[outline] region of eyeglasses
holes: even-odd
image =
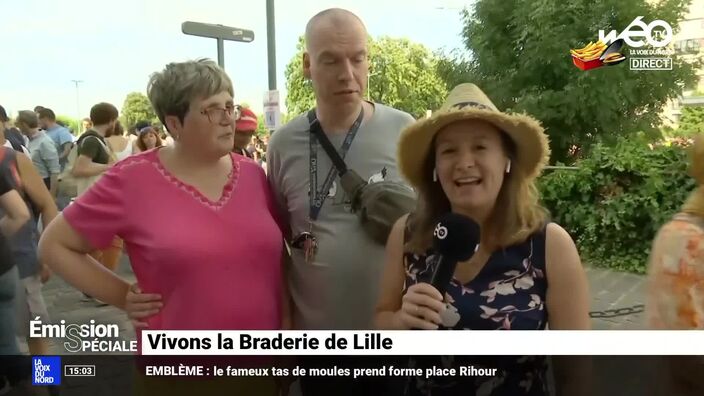
[[[239,119],[241,111],[239,110],[241,109],[239,105],[228,105],[223,108],[212,107],[200,111],[200,114],[208,116],[207,117],[210,123],[218,123],[226,117],[235,120]]]

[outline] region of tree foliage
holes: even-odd
[[[539,181],[542,202],[551,212],[552,220],[564,227],[573,237],[584,260],[598,266],[644,274],[651,243],[658,229],[676,213],[695,186],[694,179],[688,176],[688,157],[686,147],[676,144],[649,145],[643,138],[620,138],[615,145],[595,144],[588,156],[577,162],[578,170],[556,170],[543,176]]]
[[[370,69],[368,93],[370,100],[388,105],[407,112],[416,117],[422,117],[427,111],[438,108],[444,99],[447,91],[444,83],[435,72],[437,59],[425,46],[406,40],[387,37],[382,37],[377,40],[369,38],[369,61]],[[303,77],[302,62],[305,46],[303,37],[300,37],[297,47],[297,52],[288,64],[285,71],[287,92],[286,105],[289,114],[298,115],[315,106],[315,99],[311,83]]]
[[[286,107],[289,114],[301,114],[315,106],[315,99],[313,90],[310,81],[305,78],[303,74],[303,54],[305,51],[305,44],[304,37],[300,36],[296,48],[296,53],[289,62],[285,69],[286,87],[287,91],[286,98]]]
[[[77,135],[81,132],[81,126],[80,121],[72,117],[64,115],[57,115],[55,119],[63,124],[70,130],[72,134]]]
[[[689,106],[682,108],[682,114],[679,123],[678,134],[683,135],[691,135],[700,133],[704,133],[704,106]]]
[[[257,128],[255,134],[260,137],[268,135],[269,133],[268,129],[266,127],[264,120],[264,115],[260,113],[257,117]]]
[[[131,92],[126,97],[122,109],[122,116],[125,123],[124,127],[128,128],[135,124],[136,122],[145,120],[152,122],[158,122],[158,119],[149,100],[145,94],[138,92]]]
[[[569,48],[581,48],[589,42],[597,40],[599,30],[622,32],[637,16],[643,16],[645,24],[657,19],[666,21],[676,30],[690,0],[664,0],[654,5],[641,0],[478,0],[471,9],[463,10],[465,52],[450,53],[438,63],[438,72],[450,87],[460,82],[475,82],[486,92],[500,109],[528,113],[541,120],[550,137],[554,160],[570,162],[575,159],[569,155],[575,145],[583,155],[594,143],[604,140],[612,143],[618,136],[626,136],[636,131],[655,133],[661,122],[661,111],[668,98],[673,98],[681,93],[681,88],[695,80],[695,65],[673,56],[673,70],[669,72],[631,71],[627,61],[615,66],[582,71],[573,66]]]

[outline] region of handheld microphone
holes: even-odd
[[[465,216],[453,213],[448,213],[440,217],[433,234],[433,246],[435,253],[435,261],[430,282],[441,294],[444,298],[447,288],[454,274],[458,262],[465,261],[471,258],[477,249],[480,239],[480,228],[477,223]]]

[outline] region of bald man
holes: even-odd
[[[302,114],[277,130],[271,137],[267,152],[268,179],[289,227],[293,265],[288,270],[288,282],[293,302],[293,326],[297,329],[371,329],[384,257],[384,246],[376,243],[364,232],[356,215],[350,211],[350,199],[345,193],[329,158],[316,139],[311,137],[308,115]],[[302,61],[304,76],[312,82],[316,100],[315,116],[333,145],[342,153],[346,152],[345,163],[366,180],[399,180],[395,158],[397,142],[401,130],[414,120],[410,115],[381,104],[364,101],[368,72],[367,31],[361,20],[351,12],[340,9],[329,9],[316,14],[306,26],[306,48]],[[324,201],[318,213],[312,208],[309,190]],[[317,250],[305,249],[311,246],[314,238]],[[324,185],[330,173],[332,183]],[[351,141],[348,148],[342,144]],[[362,394],[362,389],[352,394]],[[306,250],[312,254],[306,257]]]

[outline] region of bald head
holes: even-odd
[[[363,23],[356,15],[346,10],[335,8],[320,12],[311,19],[306,28],[306,50],[303,55],[303,73],[305,77],[311,80],[316,97],[318,106],[335,107],[337,112],[352,111],[359,112],[359,106],[366,88],[368,71],[367,50],[367,33]]]
[[[310,50],[310,48],[315,42],[316,38],[320,36],[321,31],[325,32],[335,28],[342,29],[352,29],[361,31],[366,37],[366,28],[360,18],[353,13],[347,10],[339,8],[332,8],[321,11],[310,19],[306,26],[305,36],[306,50]]]

